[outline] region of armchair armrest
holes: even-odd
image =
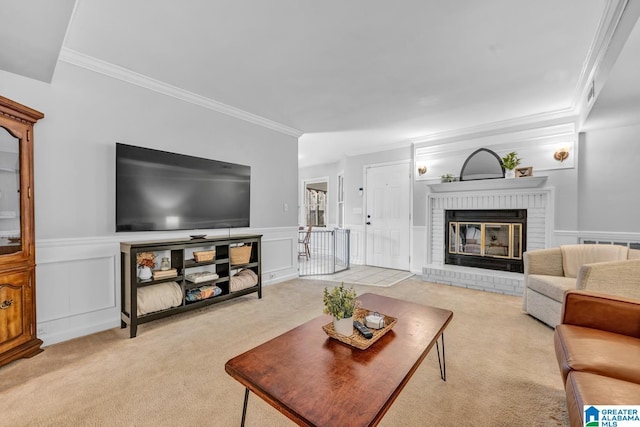
[[[640,299],[636,299],[602,294],[588,291],[569,290],[565,293],[561,319],[561,324],[567,324],[585,327],[640,338]]]
[[[604,262],[581,265],[577,278],[577,289],[635,298],[640,298],[640,259],[627,260]]]
[[[524,276],[533,275],[537,275],[564,276],[562,253],[560,247],[544,249],[524,252],[523,256],[524,268]]]

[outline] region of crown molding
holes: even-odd
[[[214,100],[163,82],[133,71],[70,49],[63,46],[59,56],[59,60],[94,72],[98,73],[162,94],[236,118],[291,136],[298,138],[304,133],[299,130]]]
[[[497,133],[502,133],[506,130],[512,131],[523,130],[529,127],[570,121],[579,124],[595,101],[596,96],[587,104],[586,96],[591,87],[591,84],[602,71],[603,65],[607,59],[607,53],[628,4],[629,0],[607,0],[600,22],[590,46],[579,76],[570,106],[563,109],[489,123],[466,128],[429,134],[409,139],[410,144],[418,144],[453,139],[482,137]],[[600,91],[597,87],[596,94]]]
[[[617,31],[624,14],[627,9],[628,0],[608,0],[597,29],[589,49],[574,92],[574,97],[571,108],[580,116],[580,121],[582,122],[590,110],[594,103],[601,88],[596,88],[592,98],[588,100],[588,94],[596,80],[600,78],[600,74],[605,72],[610,47]]]
[[[430,134],[415,138],[410,139],[408,142],[414,145],[432,142],[445,142],[445,140],[473,139],[493,135],[497,133],[510,133],[529,129],[533,127],[538,127],[542,126],[546,127],[559,124],[574,123],[577,119],[575,112],[570,108],[549,112],[539,113],[527,116],[488,123],[476,126]]]

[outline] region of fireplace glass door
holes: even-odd
[[[472,255],[487,257],[514,259],[522,259],[522,225],[517,223],[470,222],[449,222],[449,254]]]

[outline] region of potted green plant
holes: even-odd
[[[360,303],[353,287],[349,288],[345,288],[343,282],[329,291],[325,286],[323,299],[324,305],[324,313],[333,315],[333,323],[336,333],[350,337],[353,333],[353,317],[356,309],[359,307]]]
[[[521,163],[521,159],[518,156],[516,152],[509,152],[506,156],[502,157],[502,165],[505,170],[505,178],[515,178],[515,173],[514,169]]]
[[[441,176],[441,181],[442,183],[449,182],[453,182],[455,179],[453,175],[451,174],[445,174]]]

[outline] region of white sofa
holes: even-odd
[[[572,289],[589,290],[612,295],[640,298],[640,251],[616,245],[564,245],[560,247],[524,252],[524,284],[523,307],[524,311],[552,327],[560,323],[562,304],[565,291]]]

